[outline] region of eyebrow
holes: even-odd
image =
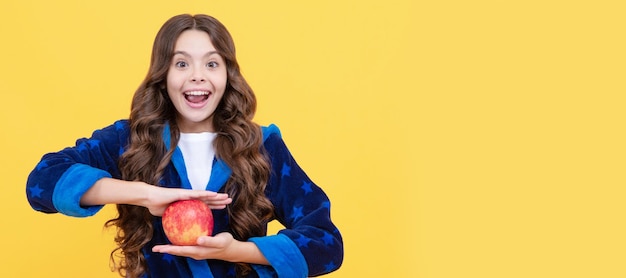
[[[175,55],[180,54],[184,56],[190,57],[191,55],[188,53],[184,51],[176,51],[173,53],[173,57]],[[217,54],[219,55],[218,51],[214,50],[215,51],[210,51],[205,54],[204,57],[207,57],[212,55]]]

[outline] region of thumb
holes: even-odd
[[[197,240],[197,244],[201,246],[209,247],[211,246],[212,238],[213,237],[207,236],[200,236]]]

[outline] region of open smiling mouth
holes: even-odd
[[[185,99],[189,102],[194,103],[201,103],[205,101],[209,98],[210,92],[208,91],[191,91],[189,92],[185,92],[184,95]]]

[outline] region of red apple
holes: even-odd
[[[162,218],[162,222],[165,233],[168,239],[175,245],[196,245],[198,237],[203,236],[211,235],[214,225],[212,212],[207,204],[199,200],[181,200],[173,203],[168,206],[164,212]]]

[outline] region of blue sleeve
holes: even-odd
[[[27,199],[33,209],[47,213],[61,213],[72,216],[81,217],[91,216],[100,210],[102,206],[83,207],[79,204],[81,196],[98,180],[105,177],[121,178],[118,167],[118,160],[128,140],[128,128],[127,121],[119,121],[114,124],[101,130],[95,131],[90,139],[84,138],[77,140],[75,146],[66,148],[61,151],[44,155],[41,160],[30,174],[27,181],[26,190]]]
[[[250,238],[250,241],[254,242],[265,257],[270,263],[271,267],[260,266],[252,265],[261,278],[268,277],[273,277],[273,272],[274,270],[279,277],[307,277],[308,267],[302,253],[293,241],[288,237],[281,234],[269,236]]]
[[[271,126],[263,130],[267,133],[264,145],[270,158],[272,171],[266,192],[274,206],[274,213],[277,220],[286,227],[276,235],[249,239],[255,242],[279,277],[299,277],[316,276],[331,272],[339,268],[343,260],[343,241],[339,231],[332,221],[330,215],[330,203],[329,199],[322,189],[315,184],[298,165],[283,141],[277,127]]]

